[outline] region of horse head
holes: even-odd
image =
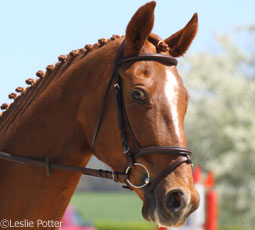
[[[178,149],[187,148],[187,142],[184,129],[184,118],[187,110],[189,95],[178,72],[176,65],[166,63],[160,59],[155,58],[147,59],[142,58],[131,61],[123,62],[116,70],[121,82],[121,101],[124,112],[124,129],[130,129],[126,132],[127,136],[123,139],[123,131],[120,139],[116,112],[107,112],[102,122],[101,129],[95,142],[95,155],[110,166],[116,171],[129,171],[129,185],[139,196],[143,201],[143,207],[142,211],[144,218],[161,226],[179,226],[184,224],[189,214],[196,210],[199,204],[199,195],[194,186],[190,161],[184,161],[174,167],[166,173],[163,170],[176,163],[180,157],[179,150],[178,154],[163,154],[155,148],[150,154],[145,154],[136,158],[135,163],[126,169],[128,163],[126,157],[122,154],[123,142],[130,148],[129,153],[134,155],[137,147],[135,143],[139,143],[139,147],[156,146],[174,146]],[[197,32],[198,22],[197,14],[195,14],[185,27],[165,40],[161,40],[157,35],[150,33],[153,27],[155,2],[150,2],[138,9],[127,26],[125,39],[121,39],[122,45],[122,60],[139,56],[148,56],[158,53],[163,56],[167,56],[173,60],[186,52]],[[133,186],[147,184],[154,184],[153,188],[146,186]],[[110,93],[109,97],[114,98],[114,93]],[[150,175],[149,182],[144,179]],[[120,111],[118,116],[123,116]]]

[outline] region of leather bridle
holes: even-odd
[[[106,105],[109,93],[113,86],[114,90],[120,135],[124,154],[127,160],[127,169],[123,172],[113,172],[111,171],[86,168],[68,165],[50,162],[48,156],[45,161],[35,158],[16,155],[0,151],[0,159],[32,166],[44,167],[48,176],[50,175],[51,169],[55,169],[69,171],[78,172],[86,175],[104,178],[111,179],[117,182],[126,182],[129,188],[141,188],[148,186],[147,192],[152,192],[159,182],[165,177],[172,172],[179,166],[184,163],[191,163],[191,150],[183,147],[169,146],[155,146],[141,147],[136,138],[129,122],[124,103],[122,82],[119,73],[120,66],[126,63],[132,63],[140,61],[155,61],[170,66],[177,65],[177,60],[170,56],[157,53],[147,53],[135,55],[136,56],[123,57],[125,43],[124,39],[117,53],[114,64],[114,69],[111,77],[105,92],[99,115],[92,140],[92,147],[94,154],[96,151],[96,141],[106,109]],[[177,159],[173,163],[168,166],[152,181],[148,170],[144,165],[135,160],[150,154],[159,154],[176,155]],[[146,174],[146,175],[143,185],[136,185],[131,182],[129,176],[133,167],[142,167]],[[133,152],[129,147],[127,138],[130,137],[134,147]],[[128,131],[129,136],[127,134]]]
[[[172,172],[176,168],[180,165],[184,163],[191,163],[191,150],[183,147],[169,146],[155,146],[141,147],[136,138],[131,127],[126,111],[125,106],[123,95],[123,91],[122,82],[121,78],[119,74],[119,70],[120,66],[126,63],[132,63],[140,61],[156,61],[169,66],[177,65],[177,60],[171,56],[165,55],[158,53],[150,53],[138,54],[134,56],[124,57],[123,56],[125,44],[125,39],[118,51],[115,61],[114,70],[107,87],[105,92],[103,101],[97,124],[94,133],[92,141],[92,148],[94,153],[96,152],[95,149],[96,139],[103,119],[106,106],[107,99],[112,85],[114,80],[114,92],[116,104],[118,121],[124,156],[125,154],[127,161],[127,167],[125,173],[128,175],[130,171],[134,166],[138,166],[143,168],[147,175],[145,179],[144,184],[140,185],[134,185],[128,178],[126,181],[129,186],[136,188],[142,188],[148,185],[149,187],[148,191],[152,191],[160,181],[163,178]],[[151,182],[149,172],[146,167],[142,164],[136,162],[137,159],[144,156],[149,154],[165,154],[178,155],[178,157],[175,161],[159,174],[158,177]],[[132,153],[128,144],[128,139],[127,130],[130,137],[134,147],[134,151]]]

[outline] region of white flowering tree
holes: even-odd
[[[190,92],[191,96],[186,123],[186,127],[189,144],[194,153],[193,157],[195,164],[199,164],[204,170],[210,170],[214,172],[216,177],[216,186],[219,196],[219,203],[220,207],[219,211],[220,225],[227,226],[237,226],[237,229],[255,229],[255,57],[255,50],[251,45],[248,50],[239,48],[231,41],[230,36],[222,35],[217,39],[222,46],[222,51],[215,54],[201,53],[185,57],[184,71],[183,75],[185,84]],[[254,36],[255,27],[250,27],[246,29],[246,35]]]

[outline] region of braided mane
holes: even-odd
[[[85,45],[85,47],[80,49],[73,50],[67,55],[60,55],[58,58],[59,62],[55,64],[49,65],[46,68],[46,72],[40,70],[35,73],[38,79],[34,79],[30,78],[25,81],[29,85],[27,88],[19,87],[15,89],[16,93],[9,94],[9,98],[14,100],[12,104],[3,103],[0,108],[4,111],[0,113],[0,131],[2,131],[13,121],[28,108],[28,107],[51,83],[58,79],[58,78],[70,65],[83,58],[91,51],[102,47],[111,41],[122,38],[120,35],[113,35],[110,39],[100,38],[97,43]],[[164,52],[168,51],[168,46],[158,36],[154,34],[149,34],[148,41],[152,43],[157,48],[157,52]]]
[[[84,46],[86,47],[79,49],[73,50],[67,55],[60,55],[58,58],[59,62],[55,64],[49,65],[46,68],[46,72],[40,70],[36,72],[37,79],[28,78],[26,81],[28,88],[18,87],[14,90],[17,92],[9,94],[9,98],[14,100],[12,104],[3,103],[0,108],[4,111],[0,113],[0,131],[2,131],[14,120],[27,109],[28,106],[48,87],[48,85],[58,79],[58,78],[70,65],[83,58],[90,52],[103,46],[109,42],[118,39],[122,37],[118,35],[113,35],[110,39],[100,38],[98,42],[92,45],[90,44]]]

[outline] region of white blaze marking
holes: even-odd
[[[180,136],[179,124],[177,108],[178,92],[178,84],[177,80],[175,76],[172,72],[171,70],[167,69],[166,72],[166,81],[164,90],[166,98],[167,98],[173,122],[173,125],[175,129],[175,132],[178,138],[180,138],[181,134]]]

